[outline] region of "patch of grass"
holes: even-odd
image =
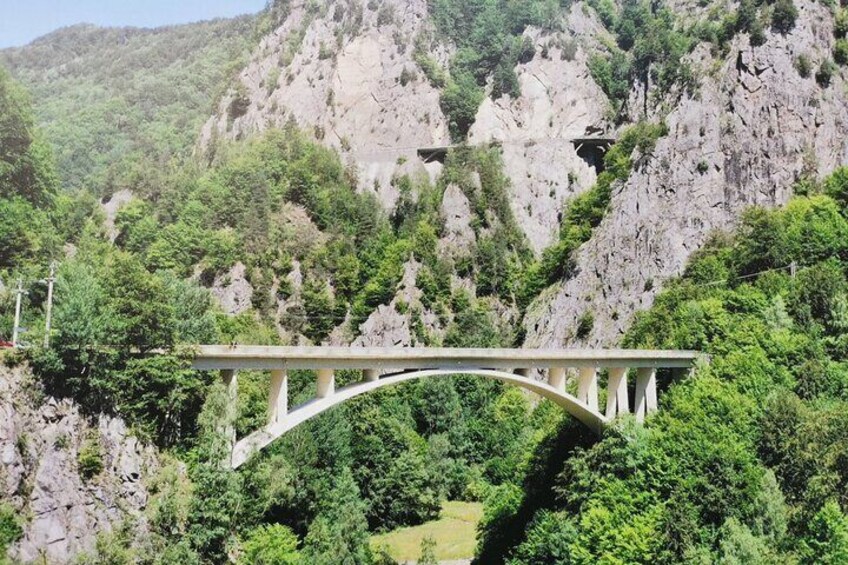
[[[372,548],[385,547],[392,558],[400,562],[416,560],[420,557],[422,540],[429,536],[436,542],[435,555],[438,560],[447,560],[469,558],[474,555],[476,544],[476,527],[482,516],[483,508],[481,503],[448,501],[443,504],[439,519],[418,526],[401,528],[385,534],[372,536],[371,541]]]

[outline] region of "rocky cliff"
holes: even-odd
[[[441,165],[418,157],[417,149],[449,145],[447,122],[439,104],[439,90],[430,83],[416,60],[416,50],[446,68],[452,46],[431,40],[434,32],[424,0],[338,0],[316,10],[312,3],[292,1],[282,24],[261,42],[248,64],[203,129],[200,146],[207,148],[220,138],[235,139],[292,120],[338,150],[346,161],[356,166],[361,190],[374,190],[387,210],[393,207],[399,194],[391,180],[400,174],[427,174],[434,180]],[[607,99],[588,74],[586,45],[596,45],[605,32],[592,13],[572,8],[560,33],[546,34],[530,28],[527,32],[535,47],[536,56],[516,69],[522,93],[518,98],[485,99],[469,137],[469,143],[500,142],[503,147],[505,169],[513,183],[511,204],[533,248],[539,252],[555,238],[560,208],[565,198],[592,185],[596,171],[580,158],[571,140],[586,133],[587,128],[604,127]]]
[[[634,312],[649,307],[664,280],[681,273],[689,256],[713,231],[730,229],[749,205],[774,206],[784,204],[792,194],[792,184],[803,175],[821,176],[848,162],[848,113],[843,80],[836,76],[830,86],[822,89],[813,76],[801,77],[794,64],[799,54],[817,63],[829,57],[833,44],[833,18],[828,8],[816,2],[798,1],[799,17],[794,31],[785,36],[769,32],[764,46],[751,47],[747,35],[737,35],[724,58],[714,58],[703,44],[690,56],[700,78],[696,92],[683,97],[664,119],[669,131],[650,155],[641,156],[630,178],[614,192],[609,211],[590,241],[579,250],[577,276],[548,290],[532,305],[526,320],[527,346],[557,346],[573,342],[578,319],[588,310],[594,314],[594,328],[587,340],[589,344],[614,344],[628,326]]]
[[[639,156],[630,178],[615,188],[608,214],[578,254],[576,276],[545,291],[530,307],[525,322],[527,346],[558,346],[575,342],[576,323],[587,311],[594,314],[593,330],[585,341],[592,344],[615,344],[636,311],[649,306],[664,280],[680,273],[688,256],[715,231],[731,228],[748,205],[780,206],[790,196],[792,184],[802,175],[822,175],[848,160],[845,138],[848,117],[842,79],[836,76],[829,87],[821,87],[813,76],[801,77],[795,63],[802,54],[815,65],[829,57],[833,46],[833,15],[828,7],[807,0],[796,2],[800,13],[795,28],[786,35],[766,31],[766,44],[752,48],[747,34],[738,34],[724,51],[702,43],[688,57],[698,80],[694,91],[652,105],[647,118],[665,121],[669,132],[649,155]],[[339,150],[358,170],[361,190],[375,190],[388,209],[398,197],[391,180],[397,174],[427,170],[433,179],[440,168],[417,157],[416,148],[447,143],[447,130],[437,89],[429,84],[415,60],[414,45],[445,66],[452,49],[433,40],[425,1],[375,1],[333,1],[318,10],[294,1],[277,29],[264,39],[236,84],[203,129],[202,144],[207,147],[218,137],[235,138],[293,119]],[[536,48],[532,59],[515,67],[522,95],[484,99],[469,134],[469,143],[501,142],[505,172],[511,180],[510,205],[533,250],[539,252],[555,240],[564,202],[593,184],[596,170],[578,156],[572,140],[589,132],[615,133],[608,120],[610,104],[591,77],[587,63],[590,54],[603,49],[610,37],[591,7],[577,3],[564,13],[559,32],[547,33],[531,28],[525,32]],[[444,192],[446,210],[443,249],[454,254],[473,241],[456,190]],[[684,2],[669,4],[689,24],[707,15]],[[631,98],[638,101],[640,89],[635,87]]]
[[[67,563],[74,555],[93,548],[98,533],[110,531],[125,520],[141,518],[148,501],[148,493],[142,479],[158,467],[155,450],[143,444],[131,435],[122,420],[102,416],[95,422],[88,421],[72,401],[45,397],[39,385],[25,366],[10,368],[0,364],[0,498],[10,503],[20,518],[23,531],[22,537],[10,547],[8,557],[15,561],[28,562],[40,560],[50,563]]]

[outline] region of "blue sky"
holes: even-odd
[[[0,48],[23,45],[34,39],[58,28],[79,23],[90,23],[106,26],[123,26],[154,27],[163,25],[190,22],[257,12],[265,6],[265,0],[0,0]]]

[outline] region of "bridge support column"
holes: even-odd
[[[597,373],[597,369],[593,367],[580,367],[578,375],[578,399],[594,411],[598,411],[598,396]]]
[[[227,400],[227,405],[226,412],[224,416],[224,434],[229,438],[231,451],[236,442],[236,435],[235,422],[237,418],[238,408],[238,387],[237,374],[235,370],[225,369],[220,371],[222,380],[226,388]]]
[[[559,367],[553,367],[548,369],[548,384],[560,392],[565,392],[566,378],[565,368]]]
[[[317,372],[317,398],[325,398],[331,396],[335,391],[335,382],[334,371],[331,369],[319,369]]]
[[[646,415],[656,411],[657,407],[656,376],[656,369],[652,368],[639,368],[637,374],[635,393],[634,412],[638,421],[643,422]]]
[[[365,382],[371,382],[379,380],[379,371],[376,369],[366,369],[363,373]]]
[[[288,385],[287,372],[284,370],[272,370],[269,395],[268,406],[269,425],[275,424],[281,421],[287,415],[288,409]]]
[[[627,384],[627,368],[609,368],[609,375],[607,395],[606,418],[613,418],[618,415],[629,412],[629,408]]]

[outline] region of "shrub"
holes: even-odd
[[[245,565],[294,565],[302,563],[297,547],[298,540],[296,536],[288,527],[277,524],[268,524],[256,528],[250,531],[242,546],[243,552],[238,562]]]
[[[7,547],[19,539],[23,532],[18,514],[7,502],[0,502],[0,556],[4,556],[6,552]]]
[[[399,80],[401,86],[405,86],[411,82],[414,82],[416,78],[416,73],[410,70],[406,67],[404,67],[400,75]]]
[[[796,57],[794,64],[797,71],[802,78],[807,78],[811,75],[812,69],[812,64],[809,58],[806,54],[801,54]]]
[[[759,19],[754,21],[750,28],[749,33],[749,40],[751,45],[755,47],[765,44],[766,38],[763,26]]]
[[[825,59],[821,64],[815,76],[817,83],[824,88],[828,87],[830,85],[833,75],[837,70],[837,68],[833,61],[829,59]]]
[[[584,339],[588,337],[592,330],[594,325],[594,317],[592,313],[587,311],[578,320],[575,336],[579,339]]]
[[[448,119],[451,138],[455,141],[460,141],[464,138],[474,121],[477,110],[484,97],[484,92],[478,85],[473,76],[468,73],[462,73],[449,82],[442,94],[440,101],[441,107]]]
[[[80,474],[84,480],[89,480],[103,471],[103,463],[100,444],[97,438],[91,437],[84,441],[77,456],[77,460]]]
[[[783,34],[787,34],[794,28],[798,13],[797,9],[794,4],[793,0],[777,0],[774,5],[772,13],[772,28],[779,33]]]
[[[250,103],[246,87],[241,83],[239,83],[230,102],[228,109],[228,116],[231,121],[243,116],[247,113]]]
[[[840,9],[836,14],[833,33],[836,38],[845,38],[848,34],[848,10]]]
[[[837,40],[834,47],[833,52],[833,58],[836,63],[840,65],[845,65],[848,61],[848,39],[841,38]]]
[[[414,59],[421,69],[425,76],[433,87],[442,88],[446,83],[446,78],[445,73],[437,61],[422,51],[418,49],[414,55]]]

